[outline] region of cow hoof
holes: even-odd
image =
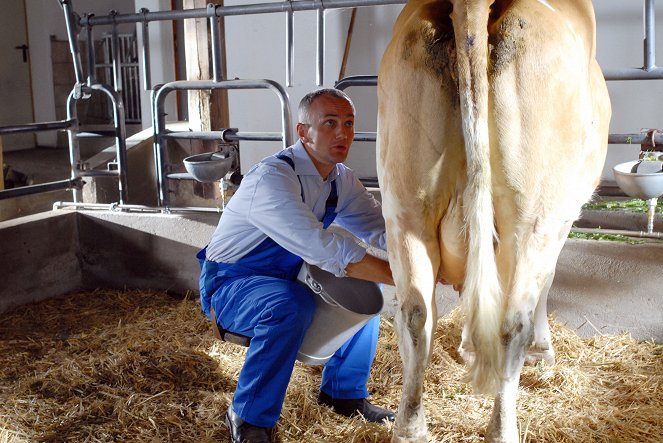
[[[525,359],[525,365],[531,366],[535,366],[540,364],[544,364],[546,366],[553,366],[555,363],[555,355],[553,350],[549,348],[547,349],[543,349],[535,347],[532,347],[528,352]]]

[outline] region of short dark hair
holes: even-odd
[[[333,88],[321,88],[305,95],[301,100],[298,107],[298,119],[300,123],[310,124],[310,108],[313,102],[319,97],[324,95],[328,95],[346,100],[351,105],[353,113],[356,113],[355,106],[349,97],[341,90]]]

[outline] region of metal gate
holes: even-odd
[[[120,81],[118,85],[113,77],[113,60],[112,33],[102,34],[101,47],[103,62],[96,65],[97,70],[96,74],[99,82],[114,86],[121,94],[125,109],[126,123],[141,123],[140,87],[140,83],[137,42],[135,34],[118,34],[118,46],[117,50]],[[107,101],[107,115],[110,120],[113,115],[112,103]]]

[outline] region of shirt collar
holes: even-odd
[[[312,160],[306,150],[301,140],[298,140],[292,148],[292,150],[296,171],[298,175],[316,175],[322,179]],[[337,164],[328,176],[330,180],[335,180],[339,174],[339,165]]]

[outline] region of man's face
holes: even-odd
[[[314,100],[310,107],[310,123],[298,123],[297,128],[298,134],[315,165],[322,177],[327,177],[336,164],[346,160],[354,137],[354,114],[351,104],[345,99],[329,95],[321,95]]]

